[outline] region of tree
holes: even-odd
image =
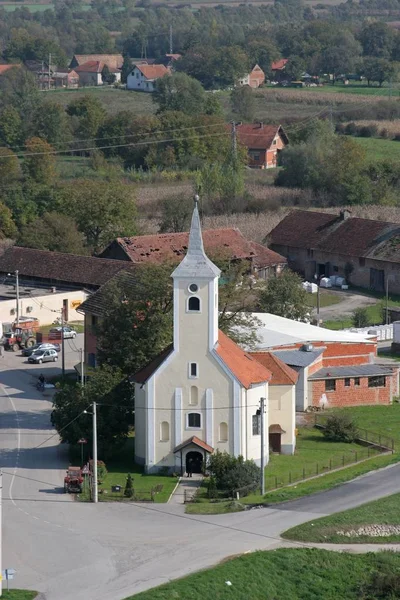
[[[129,473],[126,479],[126,482],[124,492],[124,496],[127,498],[132,498],[134,494],[133,485],[133,480],[131,475]]]
[[[54,149],[49,143],[42,139],[37,137],[34,137],[27,140],[25,144],[26,152],[24,156],[24,162],[23,167],[26,174],[35,182],[45,185],[49,185],[53,183],[56,175]]]
[[[0,203],[0,239],[15,239],[18,233],[17,228],[13,220],[12,213],[10,209],[2,203]]]
[[[275,44],[263,34],[263,39],[251,39],[250,35],[246,48],[252,64],[258,64],[267,76],[271,70],[271,65],[273,61],[279,58],[279,51]]]
[[[132,72],[134,66],[132,61],[128,56],[124,56],[123,64],[121,70],[121,82],[126,84],[128,75]]]
[[[232,109],[233,112],[243,119],[249,121],[253,121],[254,119],[256,107],[254,93],[251,87],[246,85],[242,87],[237,87],[233,89],[230,96]]]
[[[19,133],[21,142],[34,134],[35,124],[35,117],[42,100],[34,77],[28,70],[21,68],[12,68],[0,77],[0,109],[5,110],[9,110],[11,106],[19,115],[19,123],[22,129]],[[16,122],[14,113],[9,112],[8,119],[13,114],[11,120],[13,124],[13,131],[15,131]]]
[[[360,308],[355,309],[352,314],[352,316],[353,326],[357,328],[367,327],[369,324],[368,310],[365,308],[360,307]]]
[[[105,120],[107,114],[100,100],[89,94],[71,101],[67,107],[67,114],[77,119],[75,133],[78,138],[83,139],[96,138],[98,130]]]
[[[102,71],[102,82],[108,84],[112,84],[116,81],[116,77],[115,73],[112,73],[109,68],[108,65],[105,64]]]
[[[190,224],[190,220],[193,209],[193,203],[190,197],[186,194],[178,194],[180,195],[169,196],[163,199],[161,208],[162,212],[161,217],[160,227],[159,229],[160,233],[172,232],[176,233],[177,232],[187,231]]]
[[[301,77],[305,70],[306,66],[304,59],[298,56],[294,55],[290,56],[288,62],[285,67],[285,75],[291,80],[297,80]]]
[[[260,292],[259,303],[261,311],[270,313],[294,320],[305,321],[309,315],[310,310],[307,293],[301,285],[302,281],[301,277],[289,269],[285,269],[278,277],[268,279],[264,289]]]
[[[84,235],[78,231],[77,226],[72,217],[55,212],[45,213],[39,218],[22,228],[18,241],[20,246],[60,252],[76,254],[86,254],[87,250],[84,244]]]
[[[72,137],[69,119],[63,106],[55,102],[49,101],[44,101],[40,108],[37,112],[35,121],[36,125],[36,135],[53,145],[61,144],[63,149],[68,148],[67,142],[71,141]]]
[[[95,401],[102,405],[97,415],[97,435],[99,451],[105,456],[110,455],[124,443],[134,423],[133,400],[133,386],[118,369],[112,369],[106,366],[102,366],[93,373],[84,388],[78,384],[62,383],[55,395],[53,401],[53,410],[51,416],[51,422],[58,432],[63,443],[76,444],[80,438],[85,437],[90,445],[93,440],[92,419],[83,412]]]
[[[2,184],[6,183],[8,184],[18,179],[21,175],[21,171],[19,161],[17,157],[12,150],[8,148],[0,147],[0,180]]]
[[[7,105],[1,112],[0,121],[0,140],[5,144],[12,147],[12,146],[19,145],[23,137],[23,130],[22,119],[17,109],[11,105]]]
[[[133,186],[114,181],[96,181],[84,179],[77,179],[72,182],[63,184],[59,189],[60,205],[64,207],[64,211],[76,221],[78,229],[85,236],[87,246],[95,252],[100,252],[113,239],[117,237],[134,235],[136,231],[136,207]]]
[[[167,75],[157,80],[155,92],[153,94],[153,101],[159,104],[159,112],[168,111],[179,111],[185,114],[191,115],[200,114],[203,110],[205,99],[205,92],[200,82],[184,73],[176,73],[172,75]]]
[[[373,21],[375,22],[366,23],[360,33],[360,43],[361,41],[364,56],[388,59],[390,58],[393,50],[396,32],[383,21]]]
[[[362,61],[357,71],[367,79],[368,86],[370,86],[371,81],[376,81],[381,88],[384,81],[392,81],[396,76],[396,66],[388,60],[381,58],[369,57],[365,57]]]

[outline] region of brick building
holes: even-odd
[[[377,341],[375,336],[343,331],[333,331],[266,313],[254,314],[262,324],[258,332],[257,353],[269,351],[299,374],[296,384],[296,410],[302,411],[311,406],[318,407],[336,407],[375,404],[390,404],[399,391],[399,368],[395,366],[376,364],[377,356]]]
[[[239,80],[238,85],[243,86],[247,85],[254,89],[260,87],[265,81],[265,73],[257,63],[253,68],[250,73],[246,74],[243,78]]]
[[[248,149],[249,161],[248,165],[252,168],[257,168],[261,169],[274,168],[279,165],[279,154],[282,150],[289,142],[288,138],[282,126],[278,125],[266,125],[261,122],[250,124],[240,124],[236,129],[239,142]]]
[[[350,211],[344,210],[338,215],[312,211],[295,210],[291,212],[267,235],[266,240],[272,249],[287,257],[289,266],[311,281],[315,277],[336,275],[344,277],[353,285],[380,292],[385,291],[387,284],[391,293],[400,293],[400,224],[352,217]]]

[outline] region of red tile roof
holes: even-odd
[[[253,384],[257,384],[269,381],[272,376],[270,371],[248,353],[243,350],[233,341],[220,330],[219,332],[218,343],[216,351],[218,355],[233,374],[243,386],[247,389]]]
[[[106,64],[101,61],[88,61],[82,64],[81,64],[73,70],[77,73],[83,72],[92,73],[101,73]],[[110,67],[107,65],[111,73],[118,73],[119,69],[112,67]]]
[[[283,129],[280,125],[265,125],[262,123],[256,123],[252,124],[243,124],[237,127],[237,134],[240,142],[247,148],[265,150],[270,148],[275,137],[277,134],[281,136],[285,144],[288,144],[288,139]]]
[[[0,66],[0,75],[4,74],[6,72],[10,69],[14,68],[15,67],[21,67],[21,65],[19,64],[3,64],[1,65]]]
[[[118,238],[107,248],[103,252],[101,256],[106,258],[112,255],[112,246],[117,244],[131,261],[135,263],[149,262],[159,264],[166,262],[177,262],[185,256],[188,246],[189,232],[173,233],[138,236],[127,238]],[[225,229],[203,230],[203,239],[206,253],[212,258],[225,257],[230,260],[239,259],[254,259],[254,264],[260,268],[280,264],[284,264],[288,261],[282,256],[262,245],[247,240],[237,228],[223,228]]]
[[[90,61],[91,62],[102,62],[106,64],[110,68],[120,69],[122,67],[124,59],[121,54],[93,54],[79,55],[75,54],[72,62],[76,61],[79,66]]]
[[[287,63],[288,63],[288,59],[282,58],[283,59],[279,59],[276,61],[272,62],[271,66],[271,70],[283,70]]]
[[[250,352],[250,355],[253,357],[272,373],[272,378],[269,385],[295,385],[298,379],[298,373],[287,365],[275,355],[270,352]]]
[[[267,236],[269,243],[284,246],[300,248],[317,249],[326,252],[356,257],[363,257],[400,262],[400,224],[359,218],[344,218],[340,215],[334,215],[320,212],[296,210],[288,214]]]
[[[170,70],[162,64],[145,65],[147,64],[137,64],[136,67],[148,80],[154,80],[162,77],[168,74],[170,74]]]
[[[193,444],[203,449],[207,452],[211,454],[214,450],[212,447],[202,440],[196,436],[192,436],[192,437],[175,447],[174,452],[175,453],[186,447],[191,444]]]

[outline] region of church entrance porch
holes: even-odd
[[[203,458],[202,454],[198,451],[189,451],[186,455],[186,473],[203,473]]]

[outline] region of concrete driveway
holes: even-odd
[[[114,504],[101,503],[97,505],[76,502],[62,492],[63,475],[68,463],[66,449],[60,445],[49,424],[51,398],[45,397],[32,385],[36,367],[27,368],[17,356],[7,354],[0,363],[0,463],[3,470],[3,568],[16,568],[15,587],[38,589],[45,600],[119,600],[135,593],[214,564],[227,556],[258,549],[271,549],[281,544],[279,535],[283,530],[316,517],[343,510],[400,490],[400,465],[390,468],[324,493],[287,504],[240,513],[215,516],[184,515],[183,506],[171,504],[166,505]],[[72,353],[70,363],[76,359]]]

